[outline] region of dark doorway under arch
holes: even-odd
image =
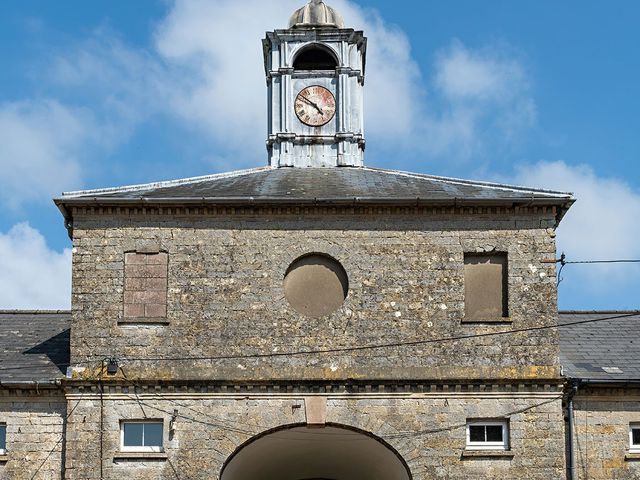
[[[324,428],[311,428],[304,426],[297,426],[270,432],[252,439],[234,453],[227,462],[222,471],[221,480],[392,480],[411,480],[411,475],[404,461],[395,450],[378,439],[365,433],[348,428],[336,426],[328,426]]]

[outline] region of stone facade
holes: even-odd
[[[48,480],[59,479],[64,467],[66,401],[61,391],[57,391],[53,394],[46,390],[38,392],[8,390],[2,389],[0,397],[0,422],[7,425],[7,452],[5,456],[0,456],[0,479],[7,480],[19,479]]]
[[[269,168],[129,187],[68,193],[56,200],[74,244],[70,351],[32,361],[33,378],[25,377],[33,401],[0,400],[0,424],[7,423],[9,453],[0,460],[0,477],[9,479],[132,480],[292,480],[326,478],[345,480],[478,480],[487,478],[541,480],[566,478],[565,380],[561,371],[557,302],[555,229],[575,199],[569,194],[363,167],[364,147],[363,101],[366,47],[365,34],[346,28],[321,0],[314,0],[295,14],[289,29],[272,31],[263,42],[267,83]],[[611,425],[589,424],[596,414],[584,398],[576,400],[581,462],[595,462],[597,478],[631,479],[635,471],[607,453],[608,434],[617,435],[635,414],[616,412],[633,404],[600,403]],[[52,334],[13,353],[47,354]],[[38,380],[43,377],[59,396],[40,395]],[[334,291],[310,300],[335,275]],[[285,275],[295,270],[290,278],[294,294],[285,295]],[[470,295],[470,277],[480,288]],[[581,478],[594,478],[585,465]],[[0,375],[0,393],[8,389]],[[58,368],[67,376],[52,378]]]
[[[607,388],[586,388],[579,391],[574,401],[576,478],[581,480],[585,479],[598,480],[612,479],[619,480],[640,480],[640,455],[629,453],[629,427],[631,423],[640,423],[640,390],[633,388]]]
[[[118,357],[127,378],[255,380],[360,378],[369,379],[557,379],[559,375],[557,330],[549,329],[531,333],[514,331],[557,323],[555,265],[542,263],[556,255],[552,219],[532,215],[438,216],[417,213],[412,215],[233,216],[181,218],[153,216],[74,216],[72,365],[88,367],[75,372],[84,379],[98,372],[103,358]],[[284,297],[283,278],[291,262],[308,253],[324,253],[341,262],[349,278],[349,295],[342,308],[325,319],[306,318],[294,311]],[[126,253],[149,243],[168,254],[169,266],[167,326],[124,324],[123,291]],[[464,323],[464,253],[502,251],[508,254],[509,316],[507,324]],[[252,355],[341,348],[418,340],[426,341],[421,345],[306,355],[247,358]],[[468,339],[458,338],[506,332],[510,334]],[[184,358],[188,360],[163,361],[157,358]]]
[[[326,395],[326,423],[334,425],[345,425],[375,434],[398,452],[406,461],[413,479],[481,479],[490,478],[513,479],[561,479],[564,474],[564,458],[557,453],[564,451],[564,439],[560,385],[534,392],[449,392],[404,392],[394,395],[367,392],[339,391]],[[102,472],[100,472],[100,395],[69,395],[69,407],[74,409],[68,424],[68,440],[67,479],[120,479],[126,472],[127,478],[145,480],[174,478],[177,471],[181,478],[202,479],[218,478],[225,463],[239,447],[254,436],[284,425],[305,425],[305,393],[285,394],[276,392],[204,393],[197,388],[168,395],[165,390],[154,393],[146,389],[132,387],[105,394],[103,401],[103,423]],[[168,425],[175,410],[179,415],[173,433],[166,433],[166,457],[133,458],[120,454],[119,423],[122,419],[150,418],[161,419]],[[512,454],[494,458],[465,456],[465,424],[468,418],[483,418],[505,416],[510,420]]]
[[[543,329],[531,334],[527,329],[557,324],[555,264],[542,262],[555,257],[554,212],[471,211],[387,210],[377,215],[337,211],[301,216],[292,212],[236,213],[213,215],[116,214],[74,211],[73,302],[71,349],[74,378],[66,382],[69,417],[67,428],[65,478],[78,480],[127,478],[146,479],[184,478],[217,479],[229,458],[250,439],[276,428],[306,424],[304,398],[314,394],[326,401],[326,424],[359,429],[392,447],[405,462],[412,479],[561,479],[564,474],[564,430],[557,330]],[[349,294],[343,306],[325,318],[307,318],[294,311],[284,297],[283,280],[290,263],[308,253],[323,253],[339,261],[348,274]],[[464,323],[464,254],[472,252],[506,252],[508,259],[509,317],[502,323]],[[163,252],[168,260],[167,323],[134,322],[124,314],[127,254]],[[469,419],[506,418],[509,423],[510,450],[506,454],[477,456],[465,451],[466,424]],[[120,421],[146,419],[164,420],[165,452],[160,455],[122,455],[120,448]],[[349,350],[353,347],[418,341],[422,344]],[[116,358],[119,369],[115,375],[107,375],[104,368],[106,358]],[[286,353],[317,350],[331,352],[290,355]],[[176,429],[168,431],[173,418]]]

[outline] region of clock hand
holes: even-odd
[[[308,98],[303,95],[300,95],[301,98],[305,100],[305,102],[312,106],[323,116],[324,116],[324,112],[323,111],[316,103],[312,101]]]

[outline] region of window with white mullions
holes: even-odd
[[[0,455],[2,455],[6,454],[6,424],[0,424]]]
[[[467,435],[466,448],[469,450],[508,450],[509,446],[508,435],[508,421],[474,421],[467,424]]]
[[[163,452],[163,423],[160,419],[159,421],[123,421],[121,424],[121,448],[123,452]]]
[[[635,424],[630,424],[629,436],[630,442],[629,451],[632,453],[640,453],[640,422]]]

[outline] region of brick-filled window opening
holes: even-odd
[[[131,252],[125,254],[124,319],[163,319],[167,317],[168,258],[168,253],[156,253],[152,254]]]
[[[503,320],[509,316],[508,307],[508,261],[506,253],[493,253],[491,254],[465,254],[464,263],[464,287],[465,309],[465,320],[472,321],[498,321]]]
[[[0,455],[2,455],[6,454],[6,424],[0,424]]]
[[[635,424],[631,424],[629,431],[629,440],[630,442],[629,451],[633,453],[640,453],[640,423]]]
[[[507,421],[473,421],[467,423],[467,435],[466,448],[469,450],[509,450],[509,430]]]
[[[163,420],[150,420],[148,421],[121,421],[121,450],[124,452],[163,452]]]

